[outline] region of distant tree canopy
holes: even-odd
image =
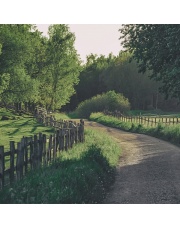
[[[148,78],[149,72],[147,72],[145,76],[138,72],[137,63],[133,60],[130,64],[129,61],[131,54],[126,53],[126,54],[120,52],[116,57],[111,54],[107,57],[102,55],[98,57],[98,56],[92,54],[89,56],[87,56],[87,62],[79,76],[80,81],[76,88],[76,104],[90,98],[98,94],[112,90],[122,94],[129,99],[131,104],[132,108],[138,108],[145,109],[150,105],[155,107],[155,100],[157,95],[158,85],[157,83],[152,81]],[[75,98],[73,98],[71,103],[75,103]],[[154,98],[154,103],[152,102]]]
[[[135,24],[131,25],[127,24],[122,26],[120,30],[122,43],[123,47],[129,52],[133,54],[132,57],[137,61],[140,72],[144,72],[150,70],[151,72],[150,77],[157,81],[161,81],[162,83],[159,91],[163,92],[167,96],[178,98],[180,99],[180,38],[180,25],[164,24]]]
[[[152,72],[151,70],[146,70],[145,74],[138,72],[138,65],[136,61],[132,59],[131,62],[132,54],[128,52],[124,53],[122,50],[117,57],[111,54],[106,57],[102,55],[99,56],[91,54],[87,58],[87,63],[84,65],[79,77],[80,80],[78,84],[75,88],[76,90],[76,95],[73,96],[70,103],[65,110],[71,110],[75,109],[77,105],[81,102],[91,98],[96,95],[105,92],[113,90],[118,93],[120,93],[127,97],[130,103],[132,109],[154,109],[161,108],[167,110],[178,109],[177,105],[178,99],[172,99],[169,101],[165,101],[164,96],[157,91],[162,84],[162,82],[158,82],[154,81],[149,78]]]
[[[63,24],[57,25],[51,25],[49,28],[49,38],[43,37],[41,32],[38,31],[35,25],[26,24],[26,25],[7,24],[5,25],[0,25],[0,102],[2,102],[6,105],[13,103],[34,103],[42,105],[50,109],[56,109],[67,103],[74,92],[74,85],[78,83],[78,78],[80,70],[80,61],[78,56],[74,47],[75,37],[73,33],[71,33],[68,26]]]

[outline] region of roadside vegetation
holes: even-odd
[[[95,121],[104,125],[115,128],[120,129],[127,131],[145,134],[153,136],[176,144],[180,144],[180,128],[179,124],[175,125],[167,125],[160,123],[156,126],[149,126],[141,124],[129,122],[124,122],[114,117],[105,115],[104,114],[99,112],[100,113],[92,113],[90,116],[90,120]]]
[[[92,112],[97,112],[105,110],[109,110],[114,111],[116,110],[124,112],[130,109],[130,104],[127,98],[126,98],[121,94],[114,91],[109,91],[109,92],[98,95],[84,101],[80,103],[76,110],[76,114],[80,117],[88,118]]]
[[[127,111],[127,115],[130,116],[153,116],[162,117],[160,116],[164,117],[162,116],[167,117],[180,117],[180,113],[178,112],[172,112],[164,111],[160,109],[155,109],[153,110],[131,110]]]
[[[17,204],[21,203],[22,204],[42,204],[68,203],[72,204],[77,203],[81,204],[84,203],[99,203],[103,200],[110,185],[114,182],[115,172],[115,168],[119,160],[120,150],[119,146],[105,134],[99,134],[98,132],[90,130],[85,130],[86,142],[82,144],[78,144],[67,152],[62,152],[57,160],[49,166],[31,172],[22,180],[17,182],[10,188],[8,187],[3,189],[0,193],[0,203]]]

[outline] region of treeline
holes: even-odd
[[[121,32],[126,39],[123,43],[126,53],[120,52],[118,56],[114,56],[110,54],[106,57],[102,55],[98,56],[94,54],[90,54],[87,58],[87,63],[81,66],[81,61],[74,47],[75,37],[74,33],[71,33],[68,25],[58,24],[49,26],[48,37],[44,37],[38,30],[36,26],[28,24],[22,25],[2,24],[0,27],[0,106],[15,106],[18,110],[24,105],[25,109],[31,109],[37,104],[44,107],[49,110],[59,109],[69,111],[74,110],[81,102],[103,93],[114,90],[116,93],[120,93],[128,99],[131,105],[131,109],[154,109],[171,110],[175,111],[180,110],[180,108],[177,104],[179,95],[179,59],[173,44],[174,34],[177,40],[178,36],[177,26],[154,25],[124,25]],[[158,32],[160,38],[162,28],[168,41],[168,46],[164,37],[162,46],[160,42],[157,43],[155,38]],[[159,91],[159,87],[166,95],[170,94],[171,99],[165,100],[164,96]],[[165,46],[166,53],[163,52]],[[151,80],[150,77],[157,80]],[[177,48],[179,47],[176,41]]]
[[[150,70],[143,73],[138,72],[138,65],[135,60],[131,60],[132,54],[120,52],[118,56],[114,56],[110,53],[108,57],[102,56],[104,55],[99,56],[92,54],[87,57],[87,62],[84,66],[82,71],[79,77],[80,80],[78,84],[75,88],[77,93],[71,98],[70,104],[66,105],[64,109],[67,110],[71,110],[75,109],[78,104],[97,95],[105,92],[114,90],[115,92],[123,94],[129,101],[131,105],[131,109],[135,109],[150,110],[154,109],[171,110],[178,110],[177,99],[165,100],[164,95],[159,93],[159,89],[161,82],[154,81],[149,78],[151,74]]]
[[[68,26],[62,24],[49,26],[48,37],[43,37],[41,31],[40,33],[35,25],[27,24],[2,24],[0,27],[0,104],[7,107],[10,106],[15,106],[20,109],[23,104],[27,109],[38,104],[52,110],[55,109],[59,109],[68,102],[70,98],[75,92],[74,87],[78,82],[78,78],[81,67],[79,57],[74,47],[75,35],[71,33]]]

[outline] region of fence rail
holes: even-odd
[[[39,122],[43,123],[47,126],[52,126],[56,129],[54,134],[49,136],[49,137],[45,134],[40,133],[31,137],[24,137],[16,145],[14,141],[10,141],[10,151],[5,151],[4,146],[0,146],[0,191],[5,185],[9,184],[11,185],[14,181],[22,179],[24,175],[26,175],[28,171],[43,166],[47,165],[57,158],[58,152],[66,151],[70,148],[72,148],[74,144],[80,142],[84,142],[84,121],[82,120],[78,123],[71,121],[56,121],[53,116],[48,117],[43,115],[42,114],[41,118],[39,114],[36,117]]]
[[[159,124],[160,123],[164,124],[169,125],[179,124],[180,122],[180,118],[176,117],[158,116],[141,116],[143,115],[137,116],[126,116],[122,114],[122,113],[118,111],[112,112],[108,111],[104,111],[104,114],[112,116],[117,118],[122,121],[127,122],[131,122],[135,123],[142,124],[149,126],[155,126]]]

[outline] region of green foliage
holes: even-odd
[[[43,94],[46,105],[48,109],[60,109],[62,105],[66,104],[74,93],[74,85],[78,83],[78,79],[80,68],[80,61],[78,57],[77,53],[74,47],[75,38],[74,34],[69,31],[69,26],[61,24],[59,25],[51,25],[49,28],[49,39],[47,43],[47,49],[46,53],[47,59],[46,70],[47,68],[47,73],[46,77],[42,80],[41,93]]]
[[[66,104],[74,93],[74,85],[78,84],[78,79],[80,68],[80,60],[74,47],[75,35],[69,31],[69,27],[66,25],[51,25],[49,28],[49,38],[43,37],[41,33],[37,30],[36,26],[28,24],[26,25],[21,24],[7,25],[2,24],[0,27],[0,101],[6,105],[14,103],[22,103],[26,102],[39,104],[47,108],[52,109],[61,108],[62,105]]]
[[[88,100],[83,101],[85,102],[80,103],[76,110],[76,112],[79,117],[83,117],[88,118],[92,112],[98,112],[106,110],[114,111],[117,110],[124,112],[130,109],[130,104],[127,98],[126,98],[121,94],[116,93],[113,91],[109,91],[109,92],[99,95],[95,96]]]
[[[160,123],[155,127],[146,126],[142,124],[135,123],[129,122],[123,122],[118,119],[117,118],[105,115],[102,113],[92,113],[90,116],[90,120],[95,121],[102,124],[112,127],[132,132],[141,133],[149,135],[166,140],[169,142],[171,142],[179,145],[180,143],[180,127],[178,124],[173,126],[172,125],[168,125],[168,126],[161,123]]]
[[[0,96],[4,91],[5,90],[8,88],[10,79],[10,75],[7,73],[5,73],[1,75],[0,78]]]
[[[58,160],[57,160],[49,166],[29,173],[24,179],[15,184],[10,188],[6,188],[0,192],[0,203],[23,204],[27,203],[30,204],[54,204],[59,203],[64,204],[71,203],[69,204],[78,203],[99,203],[103,200],[110,185],[114,182],[115,176],[115,167],[118,163],[120,152],[119,146],[105,134],[99,134],[98,132],[90,130],[86,130],[86,142],[82,144],[78,144],[67,152],[62,152]]]
[[[102,88],[102,84],[99,80],[99,76],[102,72],[104,70],[112,65],[115,60],[115,56],[114,56],[111,54],[110,53],[108,57],[106,57],[103,55],[98,56],[93,54],[91,54],[87,56],[87,62],[82,71],[80,74],[79,79],[80,80],[77,86],[76,85],[77,96],[78,102],[80,102],[90,98],[94,96],[103,92],[105,91]]]
[[[152,106],[151,108],[156,108],[157,93],[159,85],[158,83],[150,80],[148,76],[149,74],[150,76],[150,71],[146,72],[144,76],[140,73],[138,71],[138,66],[136,62],[134,61],[129,62],[131,55],[132,54],[120,52],[116,59],[115,63],[113,67],[109,67],[102,72],[99,76],[99,81],[101,81],[102,86],[104,90],[105,91],[114,90],[119,93],[121,93],[126,97],[128,98],[130,102],[133,109],[146,109]],[[160,102],[160,95],[159,97],[158,96]]]
[[[157,81],[162,81],[162,85],[160,90],[168,96],[172,97],[176,97],[180,98],[180,84],[176,81],[179,81],[180,65],[180,60],[178,54],[180,47],[179,37],[180,35],[180,25],[176,24],[175,25],[169,24],[160,24],[162,25],[154,24],[137,24],[127,25],[129,24],[121,26],[123,27],[120,30],[123,47],[131,53],[133,54],[133,58],[137,60],[141,72],[144,72],[148,70],[152,70],[151,77]]]
[[[0,88],[0,98],[4,103],[8,103],[28,101],[35,101],[36,99],[38,86],[34,86],[37,82],[31,79],[31,75],[28,72],[27,64],[35,58],[34,53],[35,46],[33,45],[35,40],[34,35],[36,33],[36,29],[31,25],[0,25],[0,42],[2,46],[0,58],[0,86],[1,88],[2,85],[3,89]]]
[[[101,123],[107,126],[126,130],[130,130],[132,126],[133,125],[129,122],[123,122],[116,118],[111,116],[104,115],[103,113],[99,112],[97,113],[91,113],[90,117],[89,118],[90,120],[95,121],[99,123]],[[134,124],[134,126],[138,127],[138,124]]]
[[[79,77],[80,80],[78,84],[75,88],[77,93],[71,99],[70,105],[66,106],[66,110],[74,110],[79,103],[99,94],[112,90],[118,93],[122,93],[126,97],[127,97],[131,104],[131,108],[136,109],[150,110],[157,109],[174,109],[179,110],[179,107],[177,105],[178,101],[177,99],[165,100],[163,95],[158,92],[159,87],[161,86],[161,82],[154,81],[149,78],[152,72],[151,70],[147,70],[144,75],[138,71],[138,63],[134,60],[130,61],[132,54],[128,52],[121,51],[118,56],[109,55],[108,57],[103,56],[91,55],[87,56],[87,63],[85,64]]]

